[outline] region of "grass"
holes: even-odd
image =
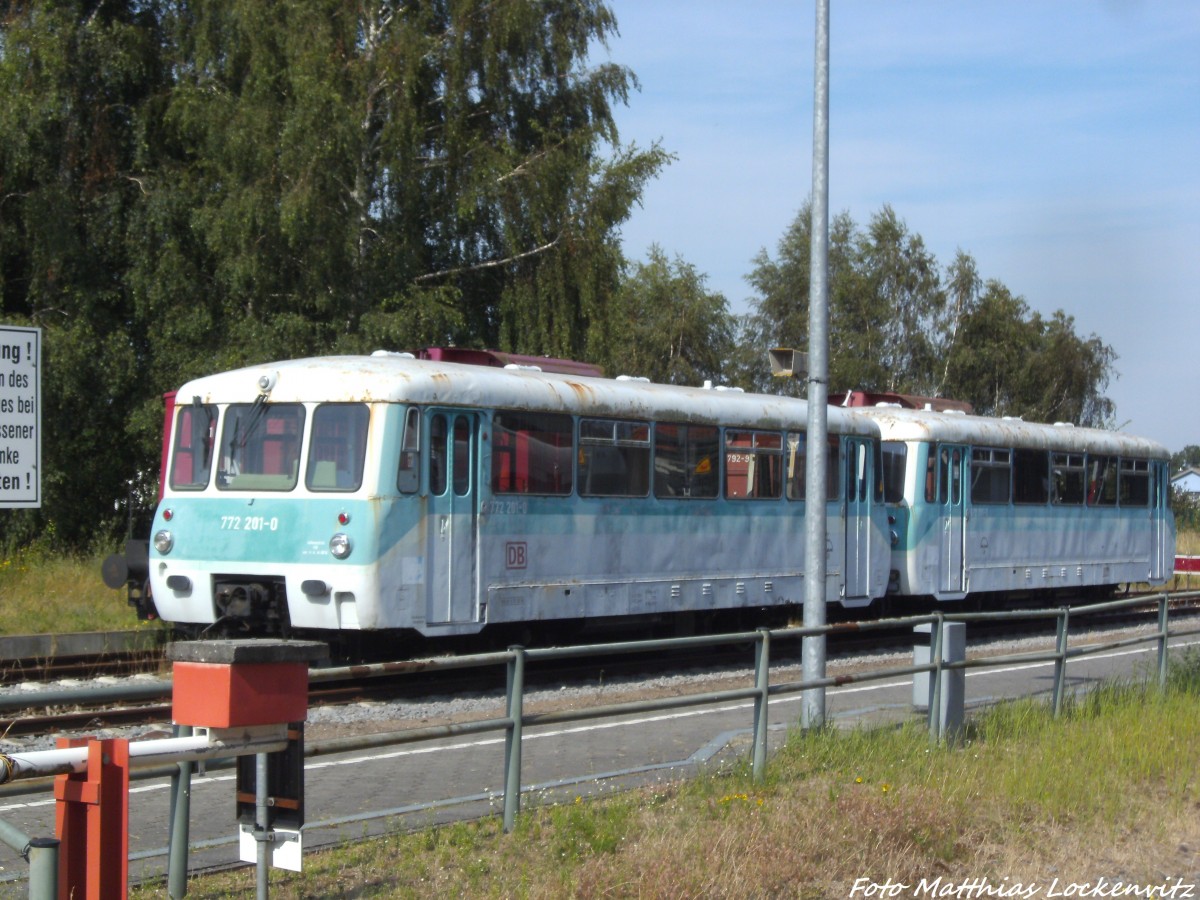
[[[923,879],[955,884],[986,877],[992,884],[1037,883],[1043,897],[1056,877],[1061,885],[1105,878],[1150,886],[1177,876],[1193,883],[1200,878],[1200,656],[1191,654],[1175,665],[1169,691],[1119,683],[1072,702],[1057,722],[1042,703],[1030,701],[1002,705],[973,719],[963,740],[953,747],[931,745],[922,727],[794,734],[770,762],[766,779],[755,785],[744,765],[601,799],[526,810],[512,835],[503,834],[496,818],[380,838],[306,855],[302,874],[271,872],[271,896],[282,898],[503,897],[537,898],[847,897],[858,878],[916,885]],[[254,892],[254,871],[250,869],[193,879],[188,898],[248,896]],[[136,889],[134,897],[162,896],[161,885]]]
[[[27,551],[4,556],[0,562],[0,635],[39,634],[136,629],[139,625],[132,608],[128,606],[124,591],[113,591],[105,586],[101,577],[101,558],[75,558]],[[141,627],[157,627],[141,622]]]

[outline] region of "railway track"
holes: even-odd
[[[56,665],[46,660],[12,660],[7,670],[41,678],[47,684],[69,678],[68,688],[0,694],[0,738],[64,734],[171,722],[170,684],[165,678],[110,690],[114,675],[167,674],[167,665],[161,655],[142,654],[130,659],[71,659]],[[501,665],[479,669],[423,671],[422,661],[366,664],[318,671],[310,691],[310,708],[350,704],[419,703],[432,697],[485,696],[503,689],[504,677]],[[699,650],[568,660],[530,667],[526,674],[526,685],[531,690],[622,685],[625,690],[637,691],[638,679],[652,679],[667,674],[701,675],[727,672],[730,679],[751,678],[746,647],[712,647]],[[860,622],[845,621],[830,636],[827,655],[831,665],[850,659],[910,652],[913,640],[909,629],[865,630]],[[1054,619],[972,623],[968,631],[971,647],[991,642],[1053,636]],[[1080,617],[1074,625],[1108,632],[1154,623],[1148,612],[1157,605],[1149,602],[1145,608]],[[772,665],[800,665],[801,641],[779,641],[772,645]],[[1200,614],[1200,606],[1193,600],[1173,602],[1173,614]],[[96,697],[94,703],[80,697],[87,688],[74,682],[84,680]],[[111,692],[128,690],[129,698],[113,699]]]

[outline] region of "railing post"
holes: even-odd
[[[1168,669],[1169,610],[1169,594],[1163,593],[1159,599],[1158,621],[1159,625],[1158,658],[1158,681],[1160,689],[1164,689],[1167,683]]]
[[[1060,715],[1064,699],[1066,666],[1069,630],[1069,607],[1062,607],[1057,618],[1056,652],[1053,692],[1053,714],[1056,719]]]
[[[177,763],[177,770],[172,775],[170,814],[170,825],[171,829],[168,847],[168,896],[173,900],[182,900],[187,891],[187,859],[189,836],[191,781],[193,763],[188,761]],[[193,726],[176,724],[173,734],[177,737],[190,737],[193,733]]]
[[[757,695],[754,706],[754,741],[752,761],[752,778],[755,783],[762,782],[765,766],[769,720],[768,711],[769,683],[770,632],[768,628],[758,628],[759,638],[755,646],[755,674]]]
[[[931,739],[936,742],[940,740],[941,730],[941,702],[942,680],[943,643],[944,637],[943,629],[944,621],[942,614],[938,612],[932,625],[931,646],[930,655],[935,667],[931,676],[933,680],[929,704],[928,722]]]
[[[268,842],[265,838],[271,834],[271,821],[269,773],[269,754],[259,752],[255,757],[255,835],[257,839],[256,854],[256,900],[267,900],[269,893],[270,850]]]
[[[35,838],[30,840],[28,847],[29,877],[29,900],[57,900],[58,894],[59,859],[59,840],[55,838]]]
[[[505,783],[503,817],[503,828],[506,833],[511,832],[515,824],[516,816],[520,809],[521,775],[521,758],[525,649],[519,645],[508,648],[512,654],[507,666],[507,715],[510,721],[506,729],[505,756]]]
[[[58,775],[55,780],[54,791],[56,801],[56,833],[61,843],[59,889],[67,896],[87,900],[126,896],[128,881],[128,835],[129,741],[125,739],[77,739],[59,738],[59,749],[87,747],[86,772]]]

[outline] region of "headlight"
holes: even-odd
[[[329,545],[330,551],[333,556],[338,559],[345,559],[350,555],[352,547],[349,537],[343,533],[337,533],[331,539]]]
[[[156,551],[160,554],[165,555],[170,553],[173,547],[173,534],[168,530],[160,530],[154,536],[154,544]]]

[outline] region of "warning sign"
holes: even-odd
[[[0,325],[0,508],[37,508],[41,506],[40,482],[41,454],[40,351],[41,329]]]

